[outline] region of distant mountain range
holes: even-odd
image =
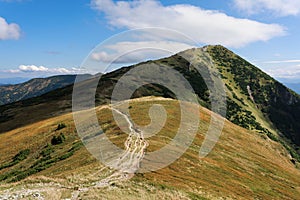
[[[0,86],[0,105],[2,105],[30,98],[39,96],[46,93],[56,89],[61,88],[74,83],[76,76],[77,75],[62,75],[58,76],[54,76],[46,78],[40,78],[32,79],[26,82],[18,84],[12,85],[12,84]],[[80,75],[83,79],[87,79],[93,76],[91,75],[85,74],[87,75]]]
[[[284,83],[285,85],[293,90],[299,94],[300,94],[300,83]]]
[[[17,77],[12,77],[10,78],[0,78],[0,85],[6,85],[19,84],[27,81],[31,79],[32,78]]]

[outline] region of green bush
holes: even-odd
[[[40,154],[42,157],[46,157],[50,156],[50,154],[54,152],[54,151],[50,144],[46,144],[48,145],[46,146],[45,147]]]
[[[65,140],[65,137],[63,133],[61,133],[61,134],[57,136],[53,136],[53,138],[51,140],[51,144],[54,145],[62,144]]]
[[[272,140],[278,142],[279,140],[276,136],[269,132],[268,131],[267,136]]]
[[[67,126],[63,123],[62,123],[58,124],[58,125],[56,129],[56,131],[60,130],[66,127]]]
[[[28,149],[26,149],[21,151],[16,155],[14,156],[13,161],[15,162],[19,162],[26,159],[28,156],[30,152],[30,150]]]
[[[55,156],[50,154],[54,152],[54,151],[53,147],[49,144],[45,146],[43,150],[40,154],[42,157],[40,158],[28,168],[27,169],[15,170],[2,174],[0,174],[0,181],[15,182],[22,180],[29,176],[44,170],[52,166],[56,163],[60,161],[64,160],[70,157],[78,150],[83,146],[83,142],[75,142],[77,143],[73,143],[72,147],[67,151],[64,154]],[[22,156],[30,153],[26,150],[20,152],[14,157],[16,160],[25,159],[28,157],[26,156]],[[65,138],[63,134],[59,134],[61,135],[55,137],[57,138],[61,138],[63,141]]]
[[[28,149],[24,149],[26,150],[22,150],[17,154],[13,157],[13,161],[12,161],[8,163],[6,163],[1,166],[0,165],[0,170],[11,167],[26,159],[30,153],[30,150]]]

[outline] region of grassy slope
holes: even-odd
[[[166,199],[194,199],[224,197],[240,199],[297,199],[300,195],[300,173],[289,160],[286,152],[282,146],[255,132],[249,131],[226,121],[222,136],[213,151],[206,158],[199,160],[198,153],[209,123],[210,111],[201,107],[201,122],[197,136],[188,151],[179,159],[168,167],[151,173],[139,174],[129,181],[124,183],[116,183],[111,187],[99,189],[93,189],[88,192],[83,192],[79,195],[84,199],[99,199],[104,198],[113,199],[122,197],[122,199],[151,199],[155,198]],[[54,135],[64,134],[67,140],[62,144],[52,146],[51,159],[63,156],[70,151],[79,140],[75,132],[71,113],[16,129],[0,135],[0,150],[1,154],[0,165],[10,162],[16,154],[25,149],[30,149],[30,154],[26,159],[13,166],[0,171],[0,176],[19,169],[26,170],[42,159],[41,153]],[[70,198],[71,193],[80,185],[87,185],[111,174],[111,170],[105,169],[100,172],[103,166],[99,163],[88,153],[84,147],[79,147],[71,157],[61,160],[57,160],[45,169],[18,183],[8,183],[11,179],[4,180],[0,186],[0,190],[14,186],[15,190],[22,187],[37,188],[50,188],[42,193],[46,196],[49,195],[55,198]],[[146,151],[152,151],[165,145],[176,133],[180,116],[176,101],[170,100],[155,99],[151,100],[145,99],[132,101],[130,111],[133,119],[137,124],[144,125],[150,122],[147,109],[155,102],[164,105],[169,116],[165,126],[157,135],[149,139],[150,146]],[[115,144],[122,146],[127,136],[116,127],[109,109],[104,109],[98,112],[100,119],[106,119],[100,123],[106,128],[107,134]],[[62,122],[68,126],[62,130],[56,131],[57,125]],[[55,186],[49,187],[49,183],[60,184],[67,187]]]

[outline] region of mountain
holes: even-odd
[[[203,55],[208,53],[213,61],[213,68],[220,72],[227,89],[227,111],[226,118],[232,122],[247,129],[258,131],[272,139],[283,144],[290,152],[292,157],[300,161],[299,153],[300,137],[300,96],[231,51],[221,46],[206,46],[208,47],[188,50],[167,58],[154,61],[150,61],[127,67],[122,68],[102,76],[97,88],[95,99],[98,106],[110,102],[110,97],[115,85],[121,77],[132,69],[147,64],[151,64],[166,65],[184,75],[194,89],[198,97],[201,104],[206,107],[210,108],[209,92],[204,80],[201,75],[192,68],[190,61],[182,58],[185,57],[198,61],[202,60]],[[11,105],[0,107],[1,114],[0,119],[0,130],[4,132],[32,122],[59,114],[71,111],[71,103],[73,87],[69,86],[26,101],[22,101]],[[133,98],[152,95],[172,98],[176,98],[173,93],[169,91],[165,88],[155,84],[149,84],[140,88],[133,94]],[[80,95],[83,99],[88,96],[92,96],[94,91],[90,86],[98,83],[98,78],[94,78],[81,83],[80,85],[83,89]],[[26,113],[30,113],[30,110],[37,110],[37,117],[33,116],[26,120]],[[44,112],[42,117],[38,110],[48,110]],[[15,116],[22,117],[20,120]],[[205,66],[201,69],[205,70]]]
[[[254,122],[254,128],[257,130],[261,130],[269,135],[269,137],[275,140],[279,140],[277,136],[285,138],[288,142],[290,140],[293,147],[292,148],[299,151],[297,152],[291,149],[291,154],[299,160],[300,131],[300,96],[260,70],[232,52],[221,46],[216,46],[212,47],[209,47],[209,52],[215,62],[216,65],[221,72],[225,83],[232,96],[231,100],[238,104],[240,108],[247,110],[240,113],[253,112],[248,114],[248,118],[254,118],[256,122]],[[238,122],[240,109],[234,111],[233,116],[230,116],[231,110],[230,107],[227,118],[237,124],[247,128],[248,125],[243,125],[244,119],[240,122]],[[251,91],[251,95],[253,99],[250,98],[248,87]],[[275,133],[275,137],[270,132]],[[229,108],[231,103],[229,99]],[[285,142],[281,141],[285,146]],[[247,104],[243,106],[242,104]]]
[[[225,116],[228,120],[223,131],[225,145],[218,148],[198,165],[198,152],[205,131],[201,130],[197,137],[201,138],[196,145],[189,148],[191,152],[181,159],[184,164],[180,162],[162,171],[148,174],[138,174],[129,185],[137,191],[141,191],[151,199],[151,192],[157,191],[159,195],[162,191],[171,195],[178,189],[182,187],[187,189],[178,193],[184,198],[196,199],[218,197],[226,197],[238,200],[239,194],[247,199],[254,197],[258,199],[297,199],[299,195],[299,170],[295,167],[299,167],[300,125],[300,96],[231,51],[221,46],[208,46],[203,48],[191,49],[177,54],[170,57],[122,68],[102,76],[98,84],[99,76],[80,82],[77,87],[83,89],[78,92],[79,100],[82,100],[82,107],[86,109],[92,108],[88,103],[91,99],[87,97],[95,97],[96,106],[107,105],[110,101],[113,89],[124,74],[134,82],[140,82],[148,78],[126,73],[134,69],[141,70],[147,74],[147,67],[156,65],[169,67],[181,73],[193,88],[201,105],[206,108],[204,113],[211,114],[211,94],[206,83],[215,81],[215,70],[219,71],[226,88],[227,112]],[[56,183],[63,179],[72,180],[76,188],[82,177],[75,177],[78,172],[76,168],[95,173],[92,168],[96,166],[92,158],[83,153],[77,145],[81,144],[75,133],[71,116],[73,85],[69,85],[34,98],[20,101],[0,107],[0,138],[8,144],[24,144],[2,158],[1,162],[5,167],[0,172],[4,181],[13,181],[25,178],[33,174],[44,175],[48,178],[52,173],[57,175]],[[165,87],[145,81],[146,85],[136,90],[130,98],[138,98],[148,96],[154,96],[168,98],[168,104],[176,108],[171,99],[176,99],[176,95]],[[118,141],[119,136],[124,139],[124,135],[115,127],[110,127],[112,121],[107,119],[110,134],[116,139],[115,143],[124,146],[122,142]],[[156,138],[154,147],[165,143],[168,132],[163,132],[160,138]],[[66,140],[65,144],[49,145],[54,134],[61,141]],[[64,122],[68,127],[62,131],[57,131],[59,122]],[[202,69],[207,76],[203,77],[195,69],[196,65]],[[175,129],[178,122],[174,120],[166,130]],[[212,59],[212,65],[206,65],[207,54]],[[176,85],[172,77],[166,77],[166,81],[170,80],[170,85]],[[189,183],[196,187],[195,191],[185,187]],[[104,189],[106,197],[116,195]],[[142,108],[131,111],[138,113],[145,109],[145,114],[148,109]],[[182,166],[187,166],[187,171],[181,171]],[[67,139],[62,138],[59,133],[64,133]],[[128,91],[124,90],[119,93],[125,95]],[[122,186],[116,183],[119,192]],[[93,85],[97,86],[96,95],[94,90]],[[69,171],[70,176],[62,178]],[[180,118],[175,113],[173,119]],[[162,196],[152,196],[152,198],[161,198]],[[32,137],[36,142],[31,145]],[[0,147],[0,151],[4,151],[5,147]],[[30,153],[38,151],[34,156]],[[146,121],[140,121],[145,126]],[[168,196],[169,199],[175,196]],[[43,163],[41,167],[38,163]],[[147,185],[143,185],[146,180]],[[62,181],[66,184],[71,183]],[[146,186],[147,191],[143,190]]]
[[[30,80],[24,83],[13,85],[8,85],[0,86],[0,105],[6,104],[34,97],[39,96],[48,92],[56,89],[61,88],[74,83],[76,76],[77,75],[61,75],[59,76],[54,76],[46,78],[38,78]],[[91,77],[91,75],[78,75],[83,77],[82,78],[86,79]]]

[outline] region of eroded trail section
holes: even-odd
[[[143,133],[139,129],[135,127],[133,122],[129,118],[127,115],[116,108],[112,107],[109,107],[112,111],[123,117],[126,121],[128,125],[129,131],[128,137],[124,143],[125,149],[123,153],[118,160],[114,161],[110,164],[115,171],[109,176],[95,183],[93,187],[100,188],[109,186],[114,183],[128,180],[133,177],[140,167],[140,164],[145,154],[145,151],[149,144],[145,139]],[[85,187],[78,190],[72,193],[72,198],[70,199],[77,200],[81,192],[87,192],[91,187]]]
[[[146,148],[150,144],[146,141],[142,132],[134,126],[134,123],[130,120],[128,116],[119,110],[115,108],[111,107],[111,110],[122,116],[127,121],[129,130],[129,134],[124,144],[125,150],[118,160],[110,164],[116,171],[110,176],[100,181],[96,185],[96,187],[104,187],[116,181],[124,180],[129,179],[134,175],[140,167],[140,164],[144,156]]]
[[[129,128],[130,132],[128,137],[125,143],[124,144],[126,149],[124,153],[120,158],[115,167],[117,169],[123,172],[131,173],[135,173],[139,168],[140,167],[140,163],[142,160],[144,156],[145,152],[146,149],[149,144],[148,143],[144,138],[143,134],[141,131],[134,127],[134,125],[128,117],[127,115],[116,109],[112,108],[112,110],[123,116],[129,124]]]

